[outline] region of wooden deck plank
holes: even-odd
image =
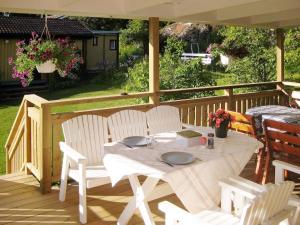
[[[8,175],[0,176],[0,224],[7,224],[5,225],[19,224],[23,225],[30,224],[43,224],[47,225],[60,224],[80,224],[78,218],[78,186],[75,184],[69,184],[65,203],[58,200],[59,188],[54,186],[51,193],[43,195],[39,192],[38,183],[33,176],[19,173]],[[87,193],[88,217],[88,225],[92,225],[96,224],[107,225],[116,224],[117,219],[126,205],[132,194],[128,181],[125,180],[118,183],[113,189],[110,184],[99,187],[88,189]],[[149,205],[151,209],[153,217],[157,225],[164,225],[164,217],[163,213],[159,211],[157,207],[159,202],[165,199],[180,205],[182,204],[174,194],[165,198],[152,201]],[[252,180],[255,166],[255,157],[253,157],[242,172],[241,176]],[[129,221],[129,225],[140,225],[144,224],[138,213]]]

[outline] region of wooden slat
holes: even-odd
[[[31,163],[27,163],[27,167],[38,180],[42,179],[41,178],[40,175],[40,171],[35,167],[36,166]]]
[[[19,142],[23,136],[24,132],[25,119],[24,116],[21,122],[18,130],[17,131],[15,136],[16,136],[12,143],[10,148],[9,149],[7,153],[8,154],[8,158],[10,159],[14,153],[16,149],[17,149],[19,144],[23,144]]]
[[[60,177],[62,161],[62,158],[61,153],[59,147],[59,141],[63,140],[62,139],[61,125],[58,123],[54,123],[52,124],[53,130],[53,134],[52,138],[53,146],[53,167],[52,165],[53,171],[53,177]],[[56,180],[52,179],[53,182],[55,182],[59,180]]]
[[[295,147],[290,145],[286,143],[279,142],[273,141],[269,141],[269,145],[274,151],[283,152],[300,157],[300,147]]]
[[[23,97],[23,99],[18,110],[17,114],[11,129],[6,142],[5,147],[7,149],[8,149],[15,136],[21,122],[24,116],[25,99]]]

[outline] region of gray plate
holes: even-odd
[[[122,140],[123,143],[130,146],[146,146],[147,144],[147,138],[143,136],[129,136],[131,137],[127,137]]]
[[[162,153],[161,158],[162,160],[168,163],[176,165],[183,165],[191,163],[196,159],[192,154],[184,152],[168,152],[163,154]]]

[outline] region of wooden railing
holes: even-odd
[[[7,172],[11,173],[22,170],[26,170],[34,175],[40,181],[42,191],[46,192],[50,191],[51,183],[59,180],[61,168],[61,154],[59,149],[58,142],[62,139],[61,124],[65,121],[76,116],[86,114],[94,114],[106,117],[118,111],[126,109],[133,109],[146,111],[156,105],[150,104],[143,104],[117,107],[96,109],[72,112],[54,113],[53,108],[58,106],[80,104],[104,101],[113,101],[131,98],[135,99],[149,97],[155,94],[148,92],[124,95],[120,95],[93,97],[85,98],[48,101],[35,95],[29,95],[25,96],[20,106],[20,108],[6,143],[7,161]],[[158,95],[165,95],[183,93],[191,93],[220,90],[224,90],[224,95],[191,99],[167,101],[160,102],[160,104],[174,105],[180,109],[181,118],[183,122],[196,125],[207,126],[207,117],[209,112],[214,111],[220,107],[240,112],[244,112],[249,108],[262,105],[285,104],[287,99],[285,94],[278,88],[283,84],[280,82],[265,82],[267,83],[230,85],[213,87],[193,88],[188,89],[166,90],[159,91]],[[256,86],[272,86],[271,90],[262,91],[250,93],[235,94],[233,89],[253,87]]]

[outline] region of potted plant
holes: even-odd
[[[71,42],[69,38],[61,38],[54,40],[47,39],[43,40],[34,32],[32,32],[32,37],[27,44],[24,40],[16,43],[17,48],[16,51],[16,58],[9,57],[9,64],[13,66],[12,71],[12,77],[20,79],[22,86],[28,86],[33,79],[33,73],[36,68],[40,73],[51,73],[57,70],[58,74],[62,77],[68,77],[73,78],[77,77],[71,72],[79,68],[83,61],[80,55],[77,48],[73,42]]]
[[[234,120],[233,116],[232,116],[227,112],[223,109],[220,108],[214,113],[211,112],[209,115],[209,122],[211,127],[215,128],[215,136],[220,138],[224,138],[227,137],[228,126],[230,122]]]

